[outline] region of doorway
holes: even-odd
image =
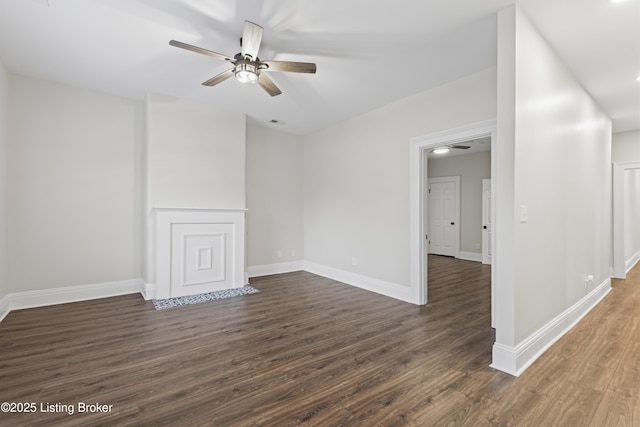
[[[411,146],[410,157],[410,192],[410,240],[411,244],[410,255],[410,267],[412,288],[416,291],[415,299],[420,304],[428,304],[428,289],[427,256],[428,248],[425,241],[427,226],[424,219],[429,208],[425,195],[426,179],[428,175],[427,164],[424,158],[427,151],[446,145],[453,145],[475,139],[489,137],[491,149],[491,193],[495,195],[495,190],[497,181],[495,176],[496,160],[496,120],[490,120],[414,138],[410,142]],[[491,267],[491,325],[495,328],[496,320],[496,267],[499,257],[498,249],[495,245],[497,230],[495,216],[496,197],[491,197],[491,221],[493,228],[491,235],[492,260]]]
[[[640,162],[621,162],[613,164],[613,216],[612,214],[613,223],[613,278],[625,279],[627,271],[637,263],[640,252],[638,254],[624,253],[629,251],[626,239],[631,238],[628,231],[625,232],[625,209],[632,200],[628,200],[628,195],[625,186],[625,176],[632,172],[640,171]]]

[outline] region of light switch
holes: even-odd
[[[525,205],[521,205],[520,208],[520,222],[523,223],[527,222],[528,220],[528,206]]]

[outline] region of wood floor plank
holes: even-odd
[[[490,267],[474,262],[429,256],[429,304],[420,308],[305,272],[299,272],[252,279],[252,283],[261,293],[160,311],[139,296],[133,295],[11,312],[0,324],[0,401],[75,406],[80,402],[112,404],[110,413],[69,413],[64,412],[0,413],[0,425],[19,426],[133,425],[296,426],[509,426],[571,425],[590,426],[640,426],[640,265],[633,269],[625,281],[613,281],[613,291],[564,337],[557,342],[518,379],[488,367],[495,335],[490,326]]]
[[[595,426],[598,425],[610,427],[617,427],[636,426],[640,425],[640,406],[636,397],[622,395],[612,391],[607,391],[604,396],[593,417],[591,424]]]

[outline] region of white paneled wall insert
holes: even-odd
[[[156,218],[156,298],[161,299],[241,287],[245,285],[245,250],[244,245],[245,209],[154,209]]]

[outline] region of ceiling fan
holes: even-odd
[[[465,150],[470,148],[470,146],[458,145],[446,145],[448,146],[437,147],[431,150],[430,149],[430,153],[438,154],[442,154],[446,153],[451,149],[465,149]]]
[[[316,64],[312,63],[300,62],[261,60],[257,56],[262,38],[263,28],[253,22],[245,21],[241,41],[241,52],[232,57],[221,54],[202,48],[174,40],[169,41],[170,45],[223,60],[232,64],[233,68],[223,72],[202,83],[206,86],[214,86],[234,76],[240,83],[258,83],[270,96],[279,96],[282,92],[264,72],[265,71],[307,73],[316,73]]]

